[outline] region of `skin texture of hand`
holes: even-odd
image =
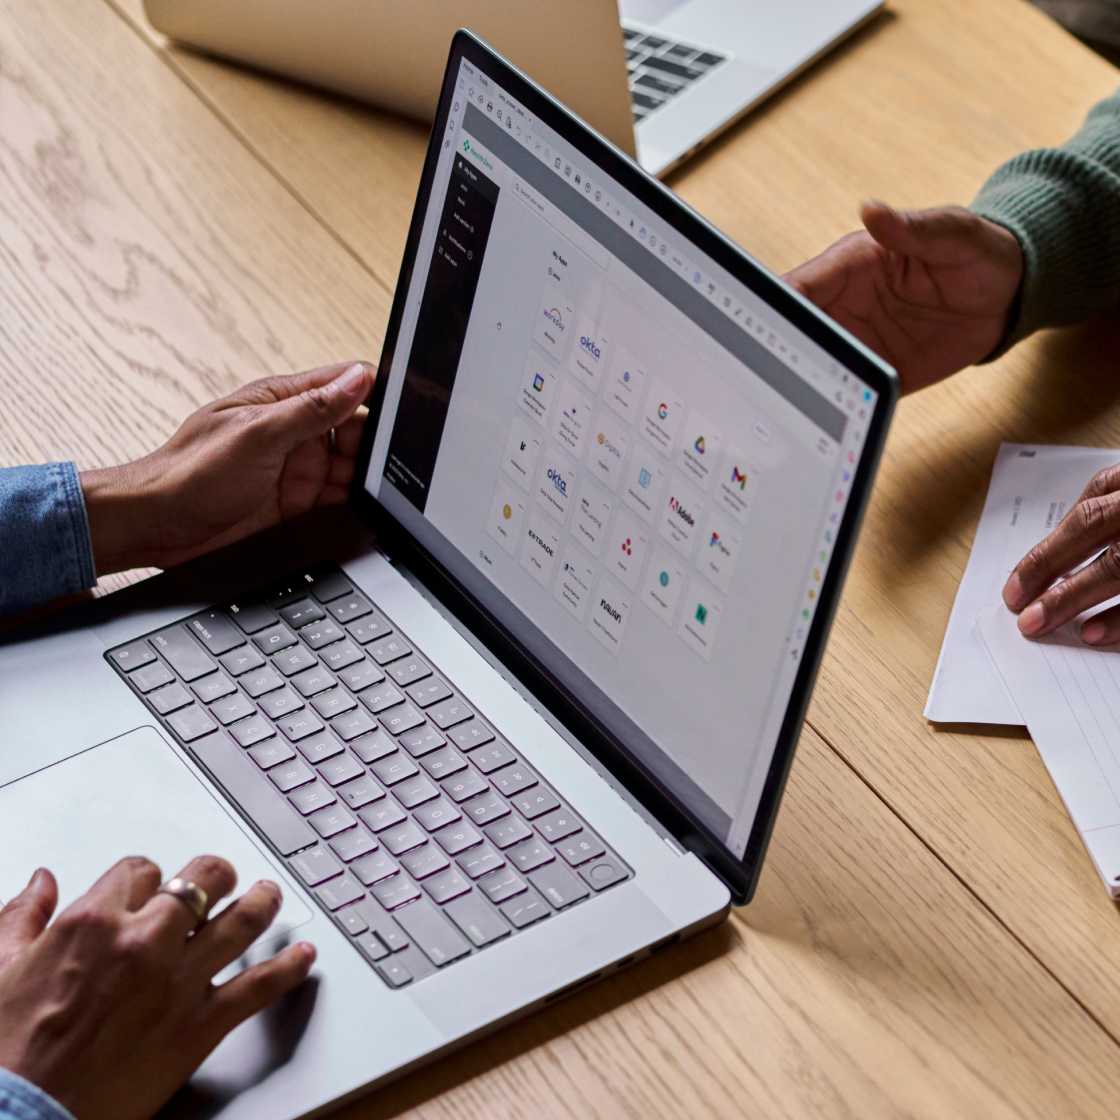
[[[57,902],[57,886],[49,871],[38,870],[24,891],[0,910],[0,1064],[38,1086],[82,1120],[139,1120],[152,1116],[233,1028],[303,982],[315,958],[314,948],[302,941],[216,987],[211,978],[241,954],[271,923],[280,907],[280,888],[262,880],[194,934],[195,916],[179,899],[158,892],[161,870],[148,860],[130,858],[117,863],[84,895],[49,923]],[[236,876],[227,861],[205,855],[192,861],[180,874],[206,890],[212,904],[232,891]]]
[[[851,233],[785,276],[788,282],[898,370],[902,391],[912,393],[990,355],[1004,334],[1023,273],[1023,257],[1017,239],[1006,229],[957,206],[899,212],[878,201],[864,204],[860,213],[866,230]]]
[[[353,473],[365,412],[362,406],[372,387],[373,369],[367,364],[354,362],[323,367],[303,373],[257,380],[194,412],[163,447],[139,460],[116,468],[82,472],[81,477],[98,575],[141,566],[171,567],[316,507],[344,502]],[[328,436],[332,428],[336,431],[333,450]]]
[[[1011,610],[1019,614],[1018,625],[1023,635],[1034,638],[1046,635],[1087,610],[1120,594],[1120,465],[1104,469],[1091,479],[1081,496],[1052,533],[1028,552],[1012,572],[1003,590],[1004,601]],[[1113,606],[1089,619],[1081,626],[1081,637],[1087,644],[1104,646],[1120,644],[1120,607]]]

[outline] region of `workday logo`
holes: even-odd
[[[669,508],[672,513],[691,529],[695,526],[695,516],[674,496],[670,496],[669,501]]]
[[[568,483],[566,478],[560,470],[554,467],[550,467],[547,472],[547,478],[552,485],[562,496],[566,498],[568,493]]]
[[[550,307],[542,310],[542,315],[560,331],[564,331],[566,328],[561,311],[556,307]]]
[[[580,347],[597,362],[601,360],[601,349],[595,340],[586,335],[582,335],[580,339]]]

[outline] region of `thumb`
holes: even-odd
[[[370,366],[360,361],[349,364],[330,366],[285,378],[275,379],[270,386],[280,399],[268,406],[268,429],[288,447],[294,447],[307,440],[321,436],[349,419],[366,398],[372,386],[373,372]]]
[[[58,897],[57,883],[50,871],[40,867],[32,876],[26,887],[0,910],[0,963],[38,937],[46,927],[57,905]]]
[[[957,265],[982,236],[982,219],[965,208],[957,206],[938,207],[921,210],[897,210],[880,201],[868,201],[861,208],[861,217],[868,232],[883,248],[905,256],[911,256],[931,265]]]

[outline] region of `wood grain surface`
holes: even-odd
[[[1031,744],[1023,737],[931,729],[920,711],[1000,438],[1120,445],[1114,327],[1033,339],[1006,357],[901,405],[756,901],[725,925],[346,1108],[343,1117],[440,1116],[1093,1117],[1110,1115],[1120,1056],[1120,926]],[[426,140],[418,126],[165,46],[144,24],[140,0],[0,1],[0,464],[70,456],[86,467],[126,459],[159,442],[192,407],[248,378],[352,355],[377,357]],[[850,228],[859,198],[876,194],[907,205],[966,200],[1001,158],[1073,132],[1090,103],[1116,86],[1116,72],[1019,0],[897,0],[883,18],[676,175],[673,188],[765,262],[784,270]]]

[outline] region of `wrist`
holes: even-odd
[[[81,472],[79,477],[85,503],[95,567],[98,576],[140,567],[159,566],[159,519],[155,513],[158,505],[156,480],[150,477],[144,459],[139,461],[109,468]]]

